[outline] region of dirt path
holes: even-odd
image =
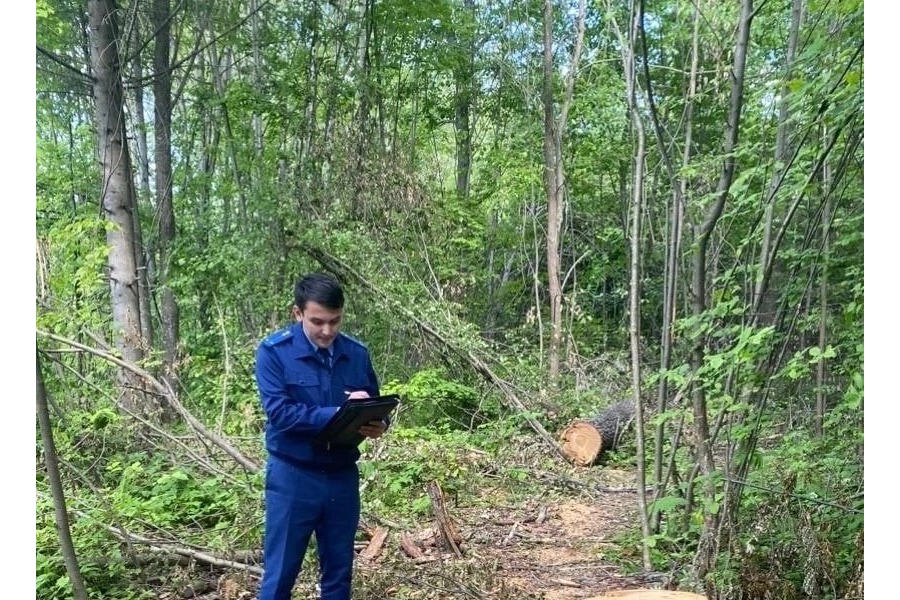
[[[388,535],[372,560],[362,559],[362,551],[356,563],[358,585],[354,592],[354,600],[386,600],[394,597],[427,600],[473,599],[490,600],[594,600],[613,590],[662,587],[662,576],[651,579],[627,574],[621,565],[623,555],[639,563],[638,550],[635,546],[623,548],[616,536],[638,527],[634,472],[604,467],[561,469],[550,472],[531,471],[532,479],[521,493],[510,491],[508,478],[496,487],[472,490],[469,496],[461,491],[445,499],[447,513],[458,527],[462,557],[428,543],[419,543],[425,555],[415,561],[404,553],[398,539],[404,534],[423,540],[434,529],[425,521],[420,531],[401,531],[383,523]],[[206,600],[253,600],[256,596],[256,579],[231,573],[217,580],[216,592],[194,596]],[[307,600],[316,598],[314,570],[303,570],[293,598]],[[227,592],[225,584],[232,583],[233,593]]]
[[[623,553],[614,540],[619,535],[637,525],[636,495],[632,473],[626,471],[606,470],[601,474],[583,472],[569,483],[577,482],[583,487],[567,492],[554,492],[516,508],[497,507],[492,509],[466,511],[460,515],[464,528],[472,532],[468,542],[477,552],[497,562],[498,572],[511,587],[547,600],[570,600],[596,597],[603,592],[646,584],[638,578],[627,576],[612,564],[615,556]]]
[[[462,492],[446,500],[448,513],[455,523],[461,536],[462,558],[425,544],[425,556],[416,562],[403,555],[395,541],[400,532],[392,532],[393,541],[387,543],[381,556],[371,563],[357,562],[360,573],[370,591],[362,600],[395,596],[431,599],[472,598],[506,600],[590,600],[612,590],[654,587],[662,587],[661,577],[650,579],[626,574],[619,565],[622,555],[631,556],[638,562],[637,548],[622,548],[616,537],[638,526],[634,472],[597,467],[540,474],[538,488],[546,491],[532,495],[519,495],[499,488],[478,490],[476,497],[465,497]],[[391,582],[380,589],[378,580],[383,577]],[[426,536],[429,531],[427,527],[417,535]]]

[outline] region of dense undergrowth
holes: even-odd
[[[97,402],[67,411],[54,432],[62,463],[67,503],[79,564],[92,598],[127,599],[166,597],[200,580],[225,576],[242,578],[247,589],[253,589],[254,574],[184,556],[192,552],[259,568],[262,531],[262,472],[247,472],[200,442],[175,422],[152,428]],[[401,393],[405,400],[388,436],[376,442],[364,441],[361,465],[364,523],[386,522],[413,530],[430,520],[432,505],[425,488],[437,481],[450,501],[486,502],[482,489],[502,489],[507,503],[522,504],[548,493],[548,484],[537,473],[563,472],[569,467],[528,428],[522,416],[504,410],[498,398],[476,387],[447,380],[439,371],[427,371],[403,383],[391,382],[384,389]],[[739,510],[741,526],[720,553],[722,560],[710,579],[727,598],[850,598],[862,564],[862,499],[856,439],[848,438],[842,448],[829,447],[800,431],[768,440]],[[677,489],[651,507],[663,515],[661,530],[651,540],[653,568],[686,582],[700,527],[699,512],[684,513],[685,502]],[[37,483],[37,598],[57,600],[72,597],[60,551],[52,504],[44,472],[39,463]],[[252,458],[263,461],[260,430],[248,434],[251,418],[260,423],[253,396],[235,396],[236,407],[227,411],[221,428],[234,432],[232,440]],[[435,597],[509,598],[495,566],[465,563],[448,581],[468,581],[471,590],[439,593]],[[388,565],[357,577],[355,598],[387,598],[421,598],[414,586],[402,584],[403,570],[391,571]],[[638,521],[607,557],[626,571],[640,572],[640,529]],[[597,468],[635,469],[634,431],[614,453],[606,453]],[[568,402],[570,409],[545,424],[553,432],[570,419],[601,409],[595,397]],[[842,418],[838,411],[832,418],[837,426]]]

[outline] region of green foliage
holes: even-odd
[[[431,505],[426,486],[433,481],[438,482],[445,494],[451,497],[471,486],[481,463],[488,455],[473,447],[474,440],[470,434],[451,429],[445,425],[410,427],[397,425],[390,428],[390,443],[387,452],[381,454],[377,463],[365,461],[360,463],[361,479],[369,484],[366,503],[369,510],[387,511],[411,518],[430,514]]]
[[[394,381],[384,384],[382,392],[400,394],[402,402],[399,418],[407,427],[435,426],[452,429],[470,429],[496,415],[497,407],[495,402],[490,402],[476,389],[449,379],[445,370],[436,368],[417,372],[405,383]]]

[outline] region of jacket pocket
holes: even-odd
[[[293,371],[285,374],[287,391],[292,400],[299,403],[307,403],[315,405],[322,405],[322,396],[319,379],[316,373],[305,371]]]

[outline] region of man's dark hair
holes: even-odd
[[[294,303],[301,310],[305,310],[307,301],[313,301],[327,308],[334,310],[343,308],[344,302],[343,290],[340,284],[333,276],[323,273],[313,273],[303,276],[296,284],[294,290]]]

